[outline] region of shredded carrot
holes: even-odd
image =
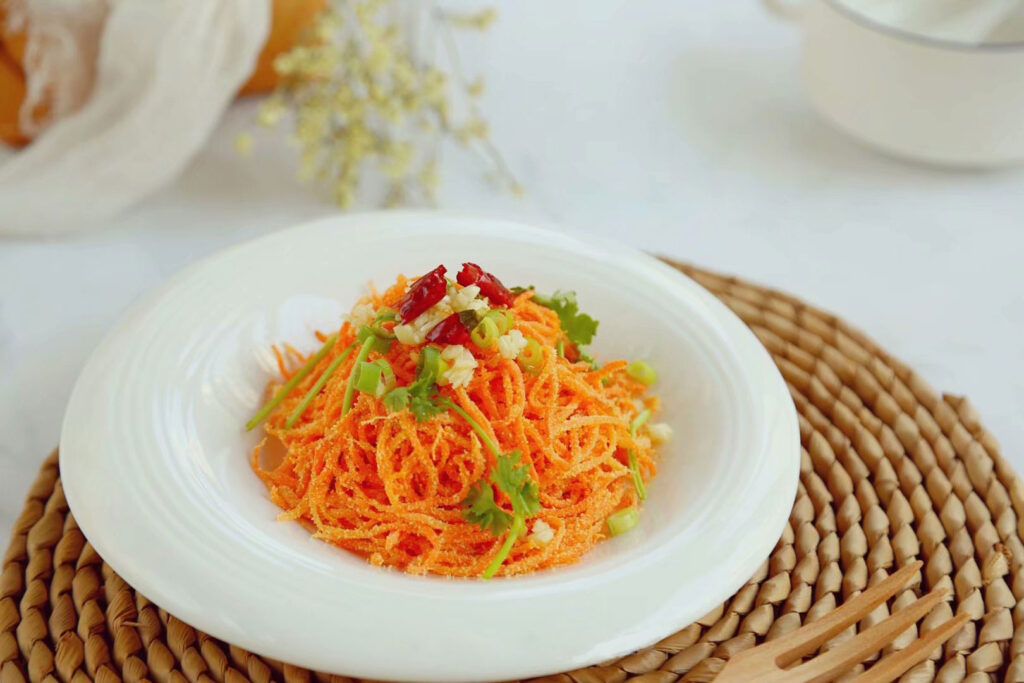
[[[267,438],[280,441],[284,455],[280,463],[261,463],[266,441],[255,449],[250,463],[284,513],[280,517],[305,523],[316,537],[360,555],[374,565],[394,567],[411,573],[477,577],[489,564],[504,540],[463,519],[461,505],[471,486],[493,468],[495,460],[466,422],[450,411],[420,423],[408,410],[389,414],[378,397],[359,393],[349,413],[340,417],[345,387],[355,361],[355,353],[343,362],[292,429],[285,429],[285,420],[328,365],[354,340],[356,330],[346,321],[338,331],[338,344],[268,417],[265,427]],[[555,535],[547,544],[523,534],[497,574],[514,575],[575,562],[608,534],[605,521],[612,512],[639,503],[628,464],[628,450],[635,452],[643,480],[655,475],[654,449],[647,435],[630,436],[629,424],[639,414],[646,387],[623,372],[626,362],[614,361],[595,371],[589,364],[559,357],[554,345],[563,336],[556,313],[534,302],[529,292],[518,295],[512,308],[518,331],[541,342],[544,363],[534,375],[494,351],[469,346],[478,363],[471,382],[462,388],[443,387],[441,391],[479,422],[504,451],[518,448],[540,490],[541,513],[527,521],[527,533],[539,519],[549,524]],[[415,381],[417,348],[395,343],[385,355],[401,386]],[[403,277],[385,293],[374,292],[360,303],[394,307],[409,282]]]
[[[272,350],[275,356],[277,368],[281,375],[286,379],[290,376],[290,374],[281,350],[276,344],[272,346]]]

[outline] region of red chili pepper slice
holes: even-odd
[[[443,320],[430,330],[426,336],[426,341],[432,343],[455,344],[468,344],[471,340],[470,332],[462,322],[461,318],[459,313],[454,313]]]
[[[447,285],[445,277],[446,269],[442,264],[436,268],[418,279],[411,285],[408,291],[400,300],[398,304],[398,311],[403,323],[408,323],[437,303],[446,295]]]
[[[464,286],[477,285],[484,296],[494,304],[508,307],[513,304],[514,297],[510,291],[497,277],[485,271],[479,266],[473,263],[465,262],[457,277],[458,283]]]

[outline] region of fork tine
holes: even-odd
[[[836,675],[848,670],[871,654],[879,651],[894,638],[928,613],[937,604],[947,596],[949,589],[939,588],[896,612],[891,616],[829,651],[799,666],[794,670],[799,680],[813,683],[831,680]]]
[[[902,589],[917,573],[924,564],[920,561],[915,561],[906,565],[883,580],[819,619],[773,641],[769,641],[765,646],[771,646],[774,652],[778,652],[777,663],[783,667],[805,655],[815,651],[825,642],[855,622]]]
[[[911,644],[907,648],[889,654],[865,672],[856,677],[851,683],[888,683],[894,680],[915,665],[927,659],[931,652],[959,631],[970,618],[969,613],[963,613],[946,621]]]

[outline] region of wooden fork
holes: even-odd
[[[867,615],[878,606],[904,588],[922,566],[922,562],[916,561],[905,566],[885,579],[816,621],[783,636],[737,654],[728,660],[714,683],[824,683],[848,671],[872,654],[881,650],[896,637],[927,614],[946,597],[947,589],[935,590],[832,649],[792,668],[786,668],[803,657],[818,650],[824,643]],[[962,612],[910,644],[907,648],[891,653],[849,683],[889,683],[926,658],[939,646],[955,634],[970,617]]]

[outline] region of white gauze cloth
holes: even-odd
[[[26,62],[29,96],[22,111],[22,122],[33,127],[30,113],[34,103],[45,97],[53,119],[29,145],[0,166],[0,236],[40,236],[74,232],[111,216],[171,181],[201,147],[223,112],[251,72],[269,30],[270,0],[10,0],[10,20],[28,29]]]

